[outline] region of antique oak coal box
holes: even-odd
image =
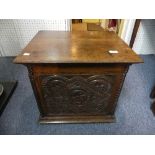
[[[22,52],[14,61],[16,63],[23,64],[27,66],[31,83],[34,91],[40,113],[40,123],[66,123],[111,122],[115,120],[114,114],[118,99],[124,79],[130,65],[134,63],[138,63],[142,62],[141,58],[134,53],[114,32],[100,31],[67,32],[61,31],[62,32],[52,31],[39,31],[29,44],[24,48]]]

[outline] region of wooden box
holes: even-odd
[[[71,123],[106,122],[113,122],[115,119],[114,115],[117,102],[123,83],[126,74],[130,65],[134,63],[139,63],[143,60],[138,56],[113,32],[108,32],[104,31],[100,32],[95,31],[67,32],[45,31],[39,31],[38,33],[16,58],[14,62],[26,65],[28,69],[30,79],[38,105],[40,112],[40,123]],[[110,50],[119,52],[114,54],[109,52]]]

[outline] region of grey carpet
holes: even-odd
[[[155,118],[152,113],[150,109],[151,100],[149,97],[152,88],[155,83],[155,55],[148,55],[146,56],[142,56],[145,62],[144,64],[137,64],[131,66],[127,75],[118,101],[118,105],[116,111],[116,123],[103,123],[81,124],[59,124],[39,125],[38,120],[39,114],[33,92],[28,78],[26,66],[18,65],[12,63],[13,58],[5,57],[0,57],[0,80],[18,80],[18,85],[5,110],[0,118],[0,134],[155,134]]]

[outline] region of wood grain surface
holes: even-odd
[[[18,55],[14,61],[16,63],[20,63],[24,64],[29,63],[139,63],[144,61],[122,40],[113,32],[103,31],[82,31],[78,32],[54,31],[39,31],[36,35],[27,46],[23,49],[22,53],[19,56]],[[119,52],[116,54],[111,54],[110,55],[109,50],[116,50]]]

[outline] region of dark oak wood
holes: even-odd
[[[155,116],[155,100],[151,105],[151,107],[150,107],[152,111],[154,116]]]
[[[137,55],[113,32],[77,32],[60,32],[42,31],[37,34],[19,56],[13,61],[16,63],[20,63],[26,65],[28,69],[30,79],[37,101],[41,116],[40,117],[40,123],[74,123],[105,122],[113,122],[115,117],[114,116],[118,98],[127,72],[129,67],[132,63],[139,63],[143,60]],[[108,50],[118,50],[119,54],[109,54]],[[30,56],[24,56],[23,53],[30,53]]]
[[[137,34],[138,30],[141,20],[142,19],[136,19],[133,31],[130,42],[130,45],[128,45],[132,48]]]
[[[38,33],[31,41],[23,50],[21,54],[13,61],[16,63],[21,63],[25,64],[28,63],[138,63],[142,62],[142,59],[137,56],[133,50],[113,32],[103,31],[91,31],[71,32],[43,31],[39,31]],[[116,50],[120,53],[116,54],[109,54],[108,50]],[[22,55],[25,53],[30,53],[30,55],[28,56]]]
[[[154,86],[150,94],[150,98],[153,99],[155,99],[155,86]],[[155,101],[152,101],[154,102],[150,105],[152,106],[150,107],[155,117]]]
[[[150,97],[150,98],[154,99],[155,97],[155,86],[154,86],[151,92]]]

